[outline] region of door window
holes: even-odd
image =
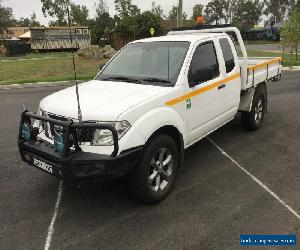
[[[213,79],[219,76],[220,74],[218,61],[213,41],[212,41],[199,45],[198,47],[195,51],[190,67],[189,74],[188,79],[189,77],[189,83],[191,87]]]
[[[227,38],[223,38],[221,39],[220,40],[220,45],[223,53],[226,69],[226,73],[230,73],[235,67],[235,63],[234,56],[232,51],[232,47],[231,47],[229,42]]]

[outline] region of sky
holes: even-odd
[[[7,7],[12,7],[14,16],[18,19],[21,17],[29,17],[34,11],[37,15],[37,18],[40,23],[44,25],[47,25],[50,19],[49,17],[45,18],[42,12],[42,5],[40,0],[2,0],[2,4]],[[200,3],[206,5],[210,0],[184,0],[184,11],[188,14],[188,18],[192,16],[192,9],[194,5]],[[161,5],[164,10],[164,15],[168,14],[170,10],[173,5],[177,5],[178,0],[156,0],[155,2]],[[90,11],[90,17],[93,17],[95,14],[95,4],[98,0],[84,0],[86,1],[78,0],[72,0],[78,4],[83,4],[87,6]],[[143,11],[151,9],[152,0],[132,0],[132,3],[135,4]],[[107,5],[111,14],[111,15],[115,15],[114,0],[106,0]]]

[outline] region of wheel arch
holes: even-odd
[[[181,168],[183,167],[184,157],[184,141],[182,133],[174,126],[172,125],[166,125],[156,130],[148,139],[146,145],[154,138],[159,135],[162,134],[164,134],[170,136],[175,142],[177,146],[179,154],[180,162],[179,167]]]
[[[259,93],[263,93],[265,97],[265,108],[267,112],[268,101],[267,88],[267,83],[265,82],[263,82],[259,84],[254,88],[247,91],[243,91],[241,94],[241,98],[240,102],[239,111],[244,112],[250,112],[252,108],[254,96]]]

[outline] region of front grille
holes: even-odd
[[[76,130],[78,141],[79,144],[84,143],[89,143],[93,140],[94,132],[95,130],[91,128],[86,128],[84,129],[78,129]],[[63,133],[63,127],[49,123],[50,122],[42,122],[42,125],[45,132],[45,136],[53,141],[55,133]],[[43,112],[43,116],[53,119],[61,121],[69,121],[73,120],[74,122],[78,122],[74,119],[64,117],[49,113]]]

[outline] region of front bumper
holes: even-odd
[[[63,154],[58,152],[53,145],[48,142],[34,138],[26,141],[22,136],[21,127],[24,122],[30,122],[28,118],[32,118],[55,123],[56,121],[27,112],[23,112],[21,121],[18,144],[20,155],[23,161],[27,163],[31,166],[35,167],[47,173],[67,181],[78,181],[90,179],[109,179],[118,178],[127,174],[138,162],[141,156],[144,147],[138,147],[122,152],[118,156],[118,145],[115,146],[115,149],[112,155],[105,155],[83,152],[78,144],[74,146],[67,143],[65,144],[69,147],[64,150]],[[78,125],[71,123],[63,123],[59,121],[60,125],[67,127],[65,138],[69,138],[71,135],[75,136],[74,130]],[[85,126],[80,123],[80,127]],[[117,139],[114,143],[118,143]]]

